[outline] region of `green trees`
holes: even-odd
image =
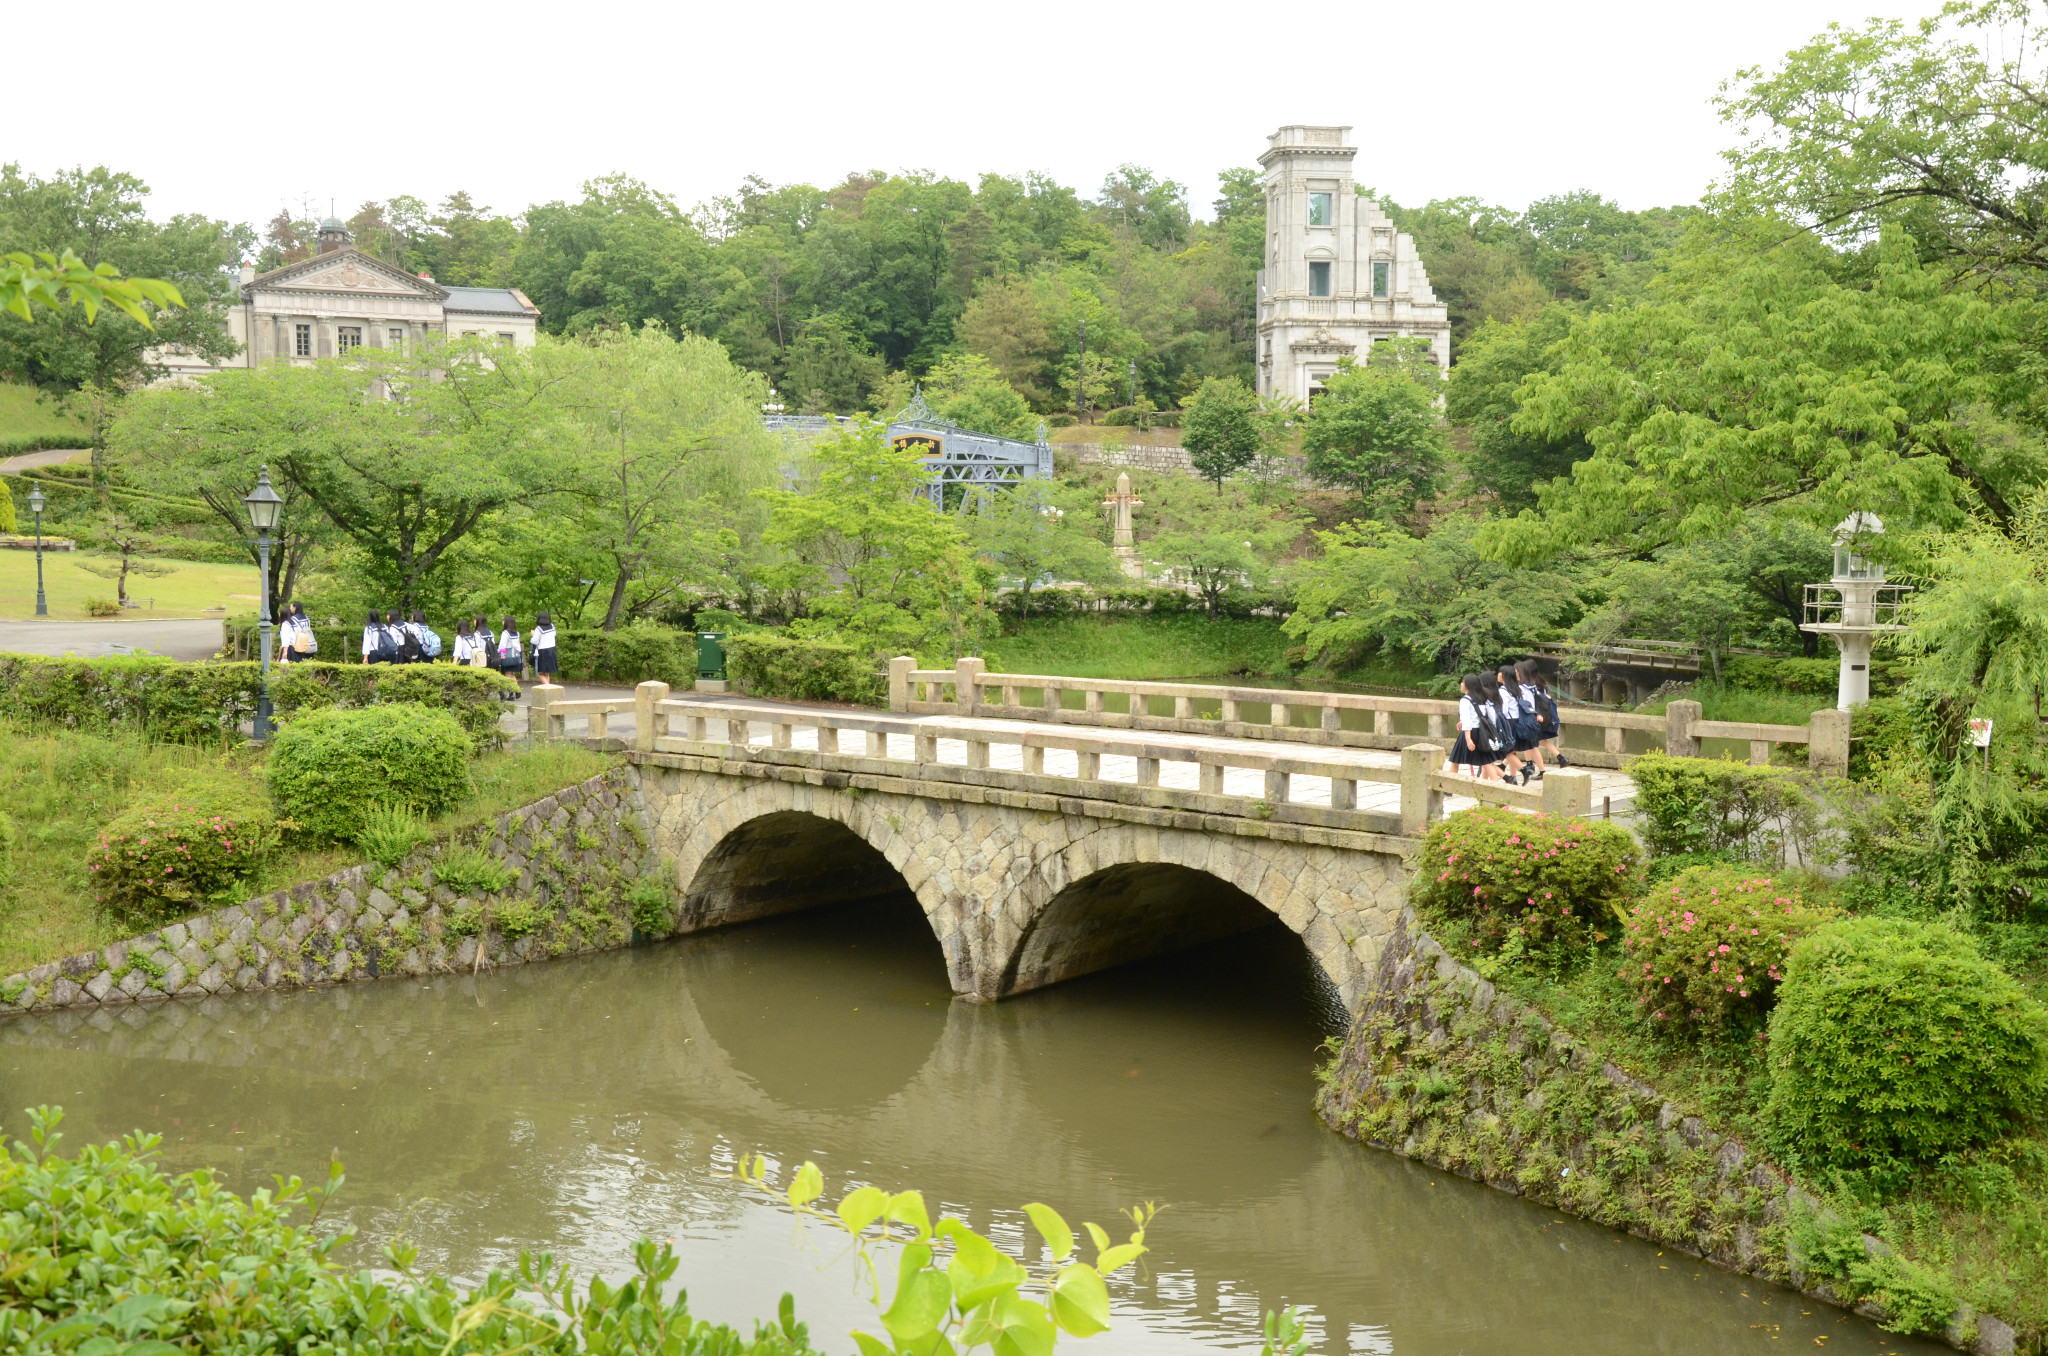
[[[1427,341],[1382,340],[1374,345],[1374,355],[1365,366],[1344,363],[1307,414],[1302,440],[1310,474],[1320,481],[1352,490],[1376,518],[1410,514],[1418,501],[1435,493],[1445,467],[1446,440],[1436,400],[1437,368],[1427,353],[1413,350],[1418,341],[1426,351]]]
[[[148,349],[170,343],[210,358],[226,357],[236,347],[225,331],[223,304],[230,291],[228,270],[248,241],[225,223],[186,214],[158,224],[144,214],[147,186],[133,176],[100,168],[63,171],[45,180],[10,164],[0,166],[0,367],[40,385],[70,388],[90,381],[105,387],[127,386],[149,375]],[[49,307],[32,321],[31,308]]]
[[[1023,597],[1019,612],[1030,614],[1032,590],[1039,584],[1049,582],[1105,583],[1115,577],[1114,563],[1106,545],[1091,528],[1099,511],[1092,493],[1076,492],[1043,480],[1032,480],[980,495],[964,519],[973,548],[996,571],[999,579],[1016,588]]]
[[[792,598],[801,615],[794,628],[801,634],[825,634],[850,641],[875,658],[956,644],[979,627],[980,593],[965,532],[954,515],[937,513],[924,495],[930,480],[916,453],[891,446],[882,425],[864,419],[815,447],[802,490],[763,491],[772,513],[763,539],[784,552],[785,560],[771,571],[771,583]]]
[[[1202,599],[1209,617],[1220,616],[1226,594],[1255,591],[1270,579],[1278,555],[1299,537],[1302,524],[1251,501],[1241,490],[1221,491],[1216,494],[1158,493],[1150,502],[1162,526],[1138,547],[1149,559],[1168,568],[1172,580],[1193,589]]]
[[[1197,473],[1215,484],[1220,494],[1224,478],[1249,465],[1262,446],[1255,418],[1257,399],[1246,385],[1234,378],[1205,378],[1195,394],[1184,403],[1182,443]]]

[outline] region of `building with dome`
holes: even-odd
[[[1259,162],[1266,172],[1266,265],[1257,276],[1256,351],[1258,393],[1310,403],[1344,357],[1363,363],[1373,343],[1391,337],[1427,338],[1437,363],[1447,372],[1450,361],[1450,326],[1446,304],[1436,298],[1412,237],[1398,229],[1371,199],[1358,195],[1352,170],[1357,148],[1349,143],[1349,126],[1289,125],[1273,133]]]
[[[216,365],[176,347],[153,350],[149,360],[164,371],[164,380],[177,381],[228,368],[248,367],[271,361],[305,363],[362,348],[409,348],[431,335],[453,338],[476,336],[523,348],[535,344],[540,312],[518,288],[449,287],[358,250],[344,224],[331,217],[321,223],[314,256],[259,275],[249,264],[241,268],[239,301],[228,309],[228,331],[241,346],[239,354]]]

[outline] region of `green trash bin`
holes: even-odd
[[[725,664],[725,655],[722,644],[724,633],[699,633],[697,639],[698,676],[700,680],[722,680],[726,677]]]

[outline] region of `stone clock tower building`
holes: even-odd
[[[1438,362],[1447,371],[1451,354],[1447,307],[1435,297],[1413,241],[1368,200],[1357,195],[1351,166],[1357,149],[1348,143],[1349,127],[1289,125],[1269,136],[1269,148],[1260,158],[1266,185],[1266,267],[1258,273],[1256,350],[1258,393],[1310,402],[1344,356],[1363,363],[1372,343],[1386,337],[1429,338]]]

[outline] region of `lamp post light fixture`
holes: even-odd
[[[771,385],[768,401],[762,405],[763,415],[772,416],[779,415],[785,412],[786,407],[782,402],[778,391]]]
[[[254,741],[267,742],[271,731],[272,706],[269,688],[269,677],[272,623],[269,572],[270,537],[280,523],[284,502],[271,485],[266,465],[260,469],[258,483],[252,492],[243,498],[252,526],[258,534],[260,581],[259,587],[260,603],[259,621],[260,639],[261,689],[258,708],[252,727]]]
[[[32,488],[27,500],[35,519],[35,550],[37,581],[35,616],[43,618],[48,616],[44,584],[40,522],[43,509],[47,501],[39,485]]]

